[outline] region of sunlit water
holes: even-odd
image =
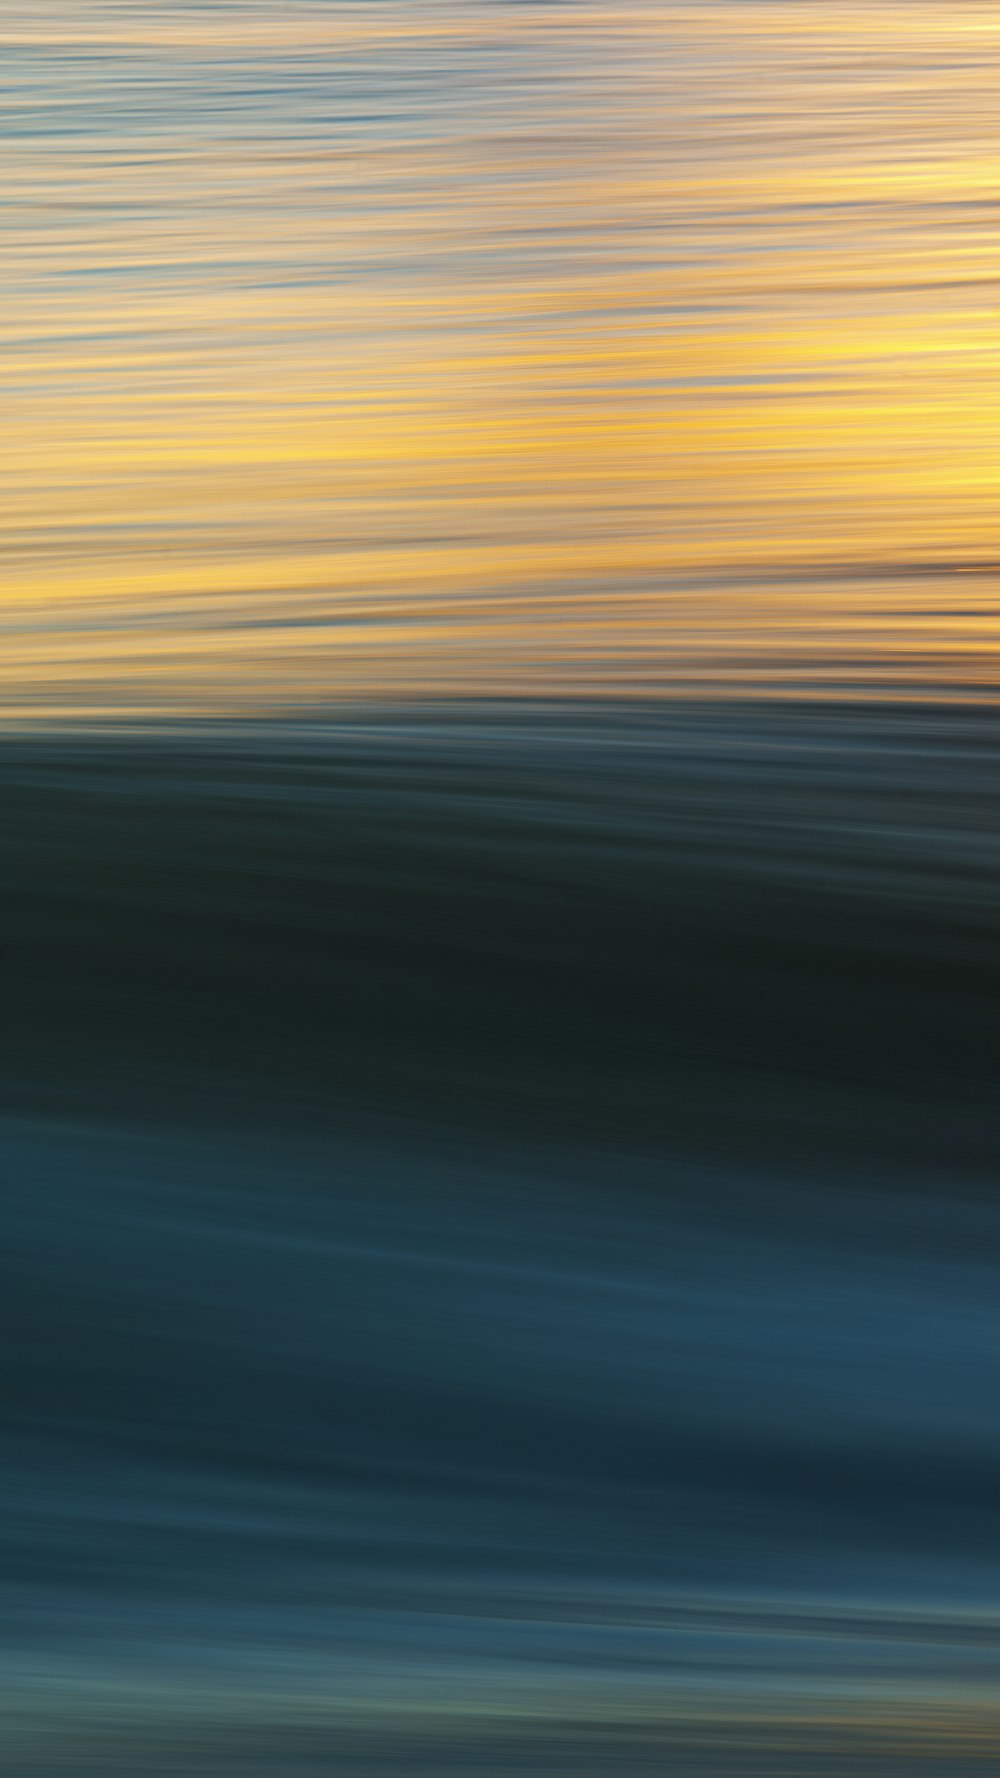
[[[0,4],[3,47],[4,629],[0,689],[8,713],[262,709],[384,696],[687,689],[897,692],[941,684],[980,696],[995,691],[997,512],[996,90],[1000,76],[1000,24],[991,3],[595,5],[241,0],[208,4]]]
[[[1,1632],[5,1773],[43,1778],[501,1778],[968,1778],[994,1770],[1000,1725],[1000,1229],[995,1194],[1000,740],[996,732],[996,130],[1000,25],[993,4],[357,4],[1,4],[4,366],[0,805],[4,1028],[0,1138],[5,1326]]]

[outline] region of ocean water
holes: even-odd
[[[4,1772],[50,1778],[394,1778],[398,1775],[960,1778],[995,1770],[1000,1729],[1000,1227],[996,1074],[1000,738],[996,714],[995,97],[1000,25],[987,4],[644,3],[615,10],[552,0],[1,4],[5,389],[0,800],[4,1022],[0,1140],[4,1338],[0,1644]]]
[[[995,693],[997,592],[995,110],[1000,34],[991,0],[888,0],[822,5],[806,0],[642,0],[628,7],[496,0],[222,0],[217,4],[3,0],[4,292],[4,592],[0,695],[10,717],[254,715],[369,699],[780,693],[980,697]]]

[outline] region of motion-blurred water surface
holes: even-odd
[[[995,126],[1000,23],[986,0],[663,4],[223,0],[1,4],[5,392],[0,787],[4,1035],[0,1143],[4,1276],[3,1771],[49,1778],[446,1774],[962,1778],[996,1767],[1000,1630],[1000,1221],[996,1202],[997,796]]]
[[[219,4],[3,3],[5,478],[2,692],[6,708],[23,713],[271,709],[348,697],[769,688],[995,689],[997,481],[996,125],[1000,27],[990,0],[891,0],[887,3],[511,4],[496,0],[220,0]]]

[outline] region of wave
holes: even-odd
[[[996,1728],[996,1208],[987,1173],[997,1127],[988,1038],[995,983],[996,724],[958,707],[591,704],[450,706],[293,724],[8,736],[1,755],[8,1042],[2,1148],[9,1341],[6,1551],[12,1755],[24,1771],[283,1773],[705,1771],[895,1770],[985,1771]]]

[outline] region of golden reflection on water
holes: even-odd
[[[0,3],[5,58],[2,340],[6,371],[0,692],[8,715],[257,710],[377,697],[687,690],[985,696],[995,691],[998,367],[995,226],[1000,19],[991,3],[798,4],[444,4],[253,0],[209,5]]]

